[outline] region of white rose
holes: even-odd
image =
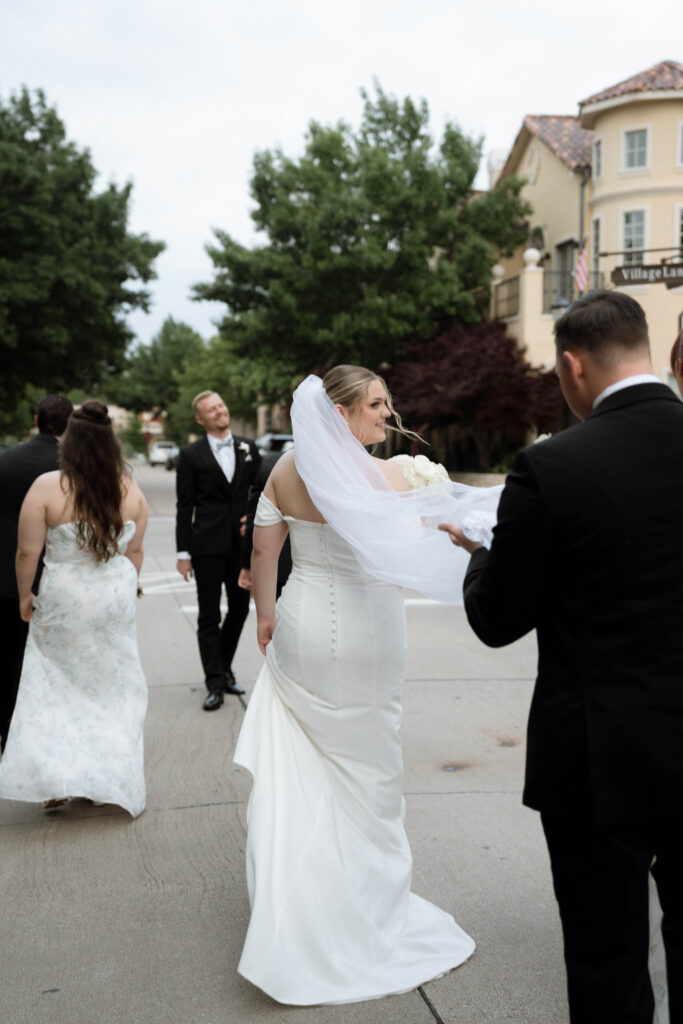
[[[415,457],[415,471],[424,482],[423,486],[432,486],[450,479],[444,466],[433,462],[423,455],[419,455]]]
[[[412,456],[405,454],[401,454],[393,457],[389,460],[398,464],[404,476],[412,489],[421,486],[417,475],[414,468],[414,460]]]

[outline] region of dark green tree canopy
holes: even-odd
[[[101,192],[95,192],[96,172],[87,149],[81,150],[66,138],[65,126],[40,90],[33,96],[25,88],[5,104],[0,99],[0,353],[3,369],[0,397],[6,405],[19,400],[28,382],[49,391],[65,391],[75,387],[90,387],[123,367],[125,350],[133,336],[123,317],[129,310],[148,308],[149,293],[142,285],[154,278],[153,262],[165,245],[127,231],[131,183],[119,189],[112,183]]]
[[[133,412],[151,411],[156,415],[167,413],[178,398],[180,386],[178,379],[186,364],[193,365],[201,359],[205,351],[203,338],[188,325],[168,317],[149,345],[140,345],[128,358],[126,369],[120,378],[109,386],[108,391],[114,395],[117,402]]]
[[[520,199],[521,182],[509,178],[495,193],[474,194],[473,185],[481,154],[481,140],[472,140],[449,123],[436,149],[428,132],[428,106],[387,96],[378,86],[375,101],[364,93],[364,114],[359,132],[342,123],[330,128],[311,122],[302,158],[293,160],[278,150],[256,154],[250,190],[256,204],[252,220],[268,241],[251,249],[237,243],[224,231],[216,230],[217,245],[207,247],[215,267],[214,281],[195,286],[195,298],[225,302],[229,310],[220,328],[237,355],[267,364],[276,359],[284,381],[311,367],[349,361],[375,366],[393,360],[408,339],[427,339],[445,318],[476,323],[487,310],[491,268],[501,252],[509,254],[526,239],[528,206]]]

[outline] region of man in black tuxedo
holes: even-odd
[[[2,653],[0,673],[0,748],[4,749],[15,704],[20,678],[28,626],[20,617],[15,565],[19,513],[25,496],[35,479],[42,474],[57,469],[59,460],[58,440],[64,432],[73,407],[71,402],[66,396],[46,395],[38,401],[34,420],[39,432],[30,441],[14,446],[0,454],[0,649]],[[42,567],[41,562],[32,589],[36,593]]]
[[[180,449],[177,467],[177,504],[176,535],[178,571],[188,580],[194,572],[199,608],[197,635],[208,694],[203,706],[206,711],[221,707],[224,692],[237,695],[245,692],[236,682],[232,669],[232,661],[249,607],[249,592],[237,586],[241,563],[241,520],[246,515],[248,493],[259,467],[260,457],[254,442],[231,434],[229,411],[218,394],[206,390],[195,397],[192,404],[196,421],[207,431],[204,438]],[[220,601],[223,585],[227,592],[228,612],[221,626]]]
[[[457,529],[445,526],[454,541],[473,553],[464,585],[467,616],[476,634],[489,646],[504,646],[536,628],[539,649],[538,674],[530,712],[524,802],[541,813],[563,928],[571,1020],[576,1024],[652,1024],[653,998],[648,971],[648,874],[652,866],[662,904],[671,1022],[683,1020],[683,404],[652,374],[646,321],[640,305],[627,294],[597,290],[578,299],[555,325],[557,368],[564,396],[581,423],[519,453],[504,487],[490,552],[472,543]]]

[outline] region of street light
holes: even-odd
[[[551,314],[555,322],[566,312],[570,304],[569,300],[564,296],[561,295],[554,299],[551,305]]]

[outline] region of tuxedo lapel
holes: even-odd
[[[233,434],[234,443],[235,465],[235,469],[232,482],[233,486],[237,481],[238,477],[243,470],[244,466],[244,454],[240,447],[242,439],[237,437]]]

